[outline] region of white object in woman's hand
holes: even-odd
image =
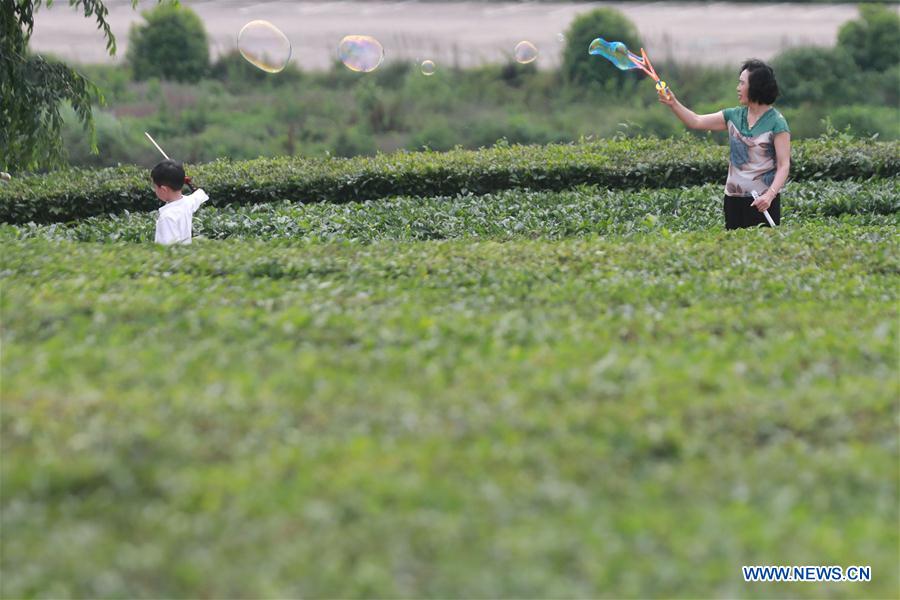
[[[771,205],[772,199],[769,190],[761,196],[755,191],[751,191],[754,201],[750,206],[757,208],[757,210],[763,213],[770,226],[774,228],[776,226],[767,209]]]
[[[771,193],[768,191],[761,195],[754,191],[752,194],[754,200],[751,204],[751,207],[757,208],[758,212],[765,212],[770,207],[773,200]]]

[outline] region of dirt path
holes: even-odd
[[[251,19],[267,19],[280,28],[293,43],[293,61],[306,70],[328,68],[340,38],[351,33],[365,33],[377,37],[385,47],[387,60],[411,60],[431,58],[438,64],[467,66],[504,61],[519,40],[531,40],[541,52],[537,65],[547,68],[557,66],[564,42],[559,37],[575,16],[598,6],[615,6],[637,25],[650,55],[658,61],[668,58],[707,64],[733,64],[752,55],[766,60],[788,46],[807,45],[834,45],[840,25],[858,15],[856,5],[685,3],[508,3],[395,1],[391,2],[338,1],[334,2],[253,2],[243,0],[181,0],[199,14],[206,26],[214,56],[234,48],[237,31]],[[52,53],[74,62],[91,63],[112,61],[105,53],[101,36],[92,23],[60,0],[51,9],[41,8],[37,14],[32,48]],[[132,10],[129,0],[109,0],[110,21],[119,44],[118,61],[125,55],[129,25],[142,20],[139,11]],[[148,9],[156,3],[143,0],[138,8]]]

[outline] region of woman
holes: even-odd
[[[689,128],[714,131],[728,130],[731,148],[728,175],[725,189],[724,206],[726,230],[767,224],[762,211],[768,210],[775,223],[780,224],[780,192],[788,177],[790,165],[790,132],[786,120],[772,105],[779,93],[773,70],[760,60],[749,60],[741,66],[737,90],[740,106],[705,115],[698,115],[682,105],[671,92],[669,96],[660,95],[660,102],[668,105],[674,114]],[[752,193],[757,192],[758,198],[754,201]]]

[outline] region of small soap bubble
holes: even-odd
[[[421,63],[421,70],[422,74],[426,76],[430,76],[434,74],[436,69],[435,64],[432,60],[426,60]]]
[[[339,57],[341,61],[348,69],[358,72],[371,72],[378,68],[384,59],[384,48],[374,37],[362,35],[347,35],[341,41],[339,47]]]
[[[566,39],[565,34],[560,32],[561,33],[558,33],[556,37],[558,42],[563,43],[564,43]]]
[[[520,41],[515,48],[515,57],[516,61],[522,64],[527,64],[533,62],[538,56],[538,51],[535,45],[528,41]]]
[[[278,73],[286,67],[290,59],[292,50],[290,42],[282,32],[270,22],[263,20],[255,20],[246,24],[238,34],[238,49],[242,56],[253,65],[269,73]]]

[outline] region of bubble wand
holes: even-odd
[[[770,226],[774,228],[776,226],[768,211],[769,210],[764,210],[763,213],[766,219]],[[754,189],[751,193],[754,201],[758,200],[759,195]]]
[[[664,95],[668,99],[670,95],[666,82],[661,80],[655,71],[644,49],[642,47],[640,57],[630,51],[624,43],[615,41],[609,42],[601,38],[595,38],[589,46],[589,54],[603,56],[621,70],[639,69],[652,78],[656,83],[656,89],[659,94]]]
[[[145,135],[150,141],[153,144],[166,160],[171,160],[169,157],[156,142],[150,135],[147,131]],[[193,194],[196,190],[192,183],[192,178],[188,177],[185,177],[185,184]]]

